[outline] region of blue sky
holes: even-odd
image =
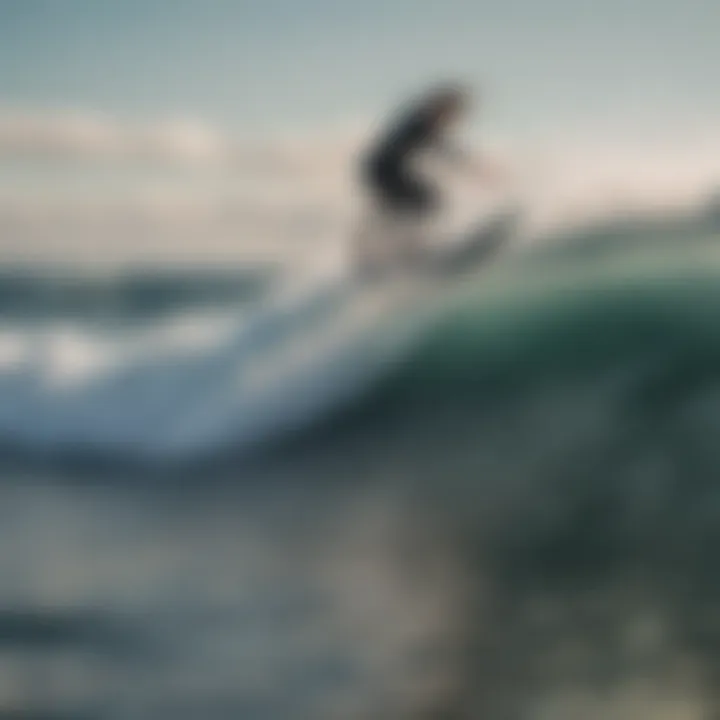
[[[109,0],[7,0],[0,4],[0,103],[9,107],[97,109],[131,119],[177,116],[203,118],[234,130],[307,126],[371,116],[434,78],[457,76],[488,89],[493,123],[515,128],[604,124],[636,119],[662,124],[710,120],[718,114],[717,69],[720,65],[720,4],[715,0],[510,0],[489,3],[477,0]]]

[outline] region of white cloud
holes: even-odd
[[[144,160],[149,159],[191,161],[215,161],[227,148],[227,140],[207,125],[197,122],[184,120],[142,125],[122,123],[98,114],[71,112],[37,113],[5,111],[0,113],[0,155],[40,159],[59,156],[68,159],[127,160]]]
[[[317,173],[337,169],[361,136],[356,129],[314,135],[255,138],[242,138],[219,130],[204,122],[182,118],[142,124],[120,121],[98,113],[70,111],[56,112],[26,112],[0,109],[0,156],[38,160],[92,160],[100,162],[150,162],[183,163],[257,172]]]
[[[142,124],[125,122],[90,112],[21,112],[0,110],[0,160],[12,158],[33,169],[20,184],[10,162],[0,172],[0,259],[23,253],[35,257],[91,256],[106,260],[180,255],[212,258],[284,251],[316,236],[340,240],[349,235],[359,199],[351,180],[355,153],[362,146],[365,127],[322,129],[315,133],[259,138],[235,136],[198,120],[180,119]],[[538,144],[534,150],[516,147],[514,164],[518,171],[518,191],[532,210],[535,226],[542,229],[620,210],[669,208],[691,204],[720,184],[720,138],[711,132],[664,141],[638,138],[628,141],[591,139]],[[475,212],[484,190],[470,185],[464,194],[466,207]]]
[[[701,204],[720,184],[720,136],[708,132],[692,136],[683,136],[663,139],[653,138],[614,139],[600,138],[564,143],[548,144],[528,159],[526,177],[528,204],[535,209],[536,225],[551,228],[559,224],[578,223],[610,214],[634,212],[657,213],[683,211]]]
[[[346,226],[352,198],[348,171],[357,135],[342,129],[333,133],[260,138],[238,137],[222,132],[205,123],[187,119],[140,124],[119,121],[99,114],[74,112],[13,112],[0,110],[0,159],[15,159],[0,171],[0,259],[21,254],[51,258],[58,256],[102,255],[101,259],[152,257],[188,253],[236,257],[278,249],[310,234],[338,233],[344,218]]]

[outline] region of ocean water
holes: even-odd
[[[288,290],[251,270],[94,278],[10,269],[0,275],[0,713],[10,717],[208,720],[435,718],[654,718],[686,720],[720,717],[717,553],[720,549],[720,227],[712,212],[606,221],[533,239],[455,284],[403,299],[383,293],[355,296],[340,284]]]

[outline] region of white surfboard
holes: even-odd
[[[432,262],[433,270],[443,276],[459,275],[473,272],[494,259],[514,236],[520,217],[520,212],[515,206],[500,211],[481,221],[469,231],[463,234],[461,238],[448,247],[442,248],[435,253]]]

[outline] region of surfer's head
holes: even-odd
[[[470,94],[466,88],[456,84],[449,84],[438,87],[429,94],[427,103],[430,111],[438,124],[443,126],[453,124],[458,120],[468,111],[470,103]]]

